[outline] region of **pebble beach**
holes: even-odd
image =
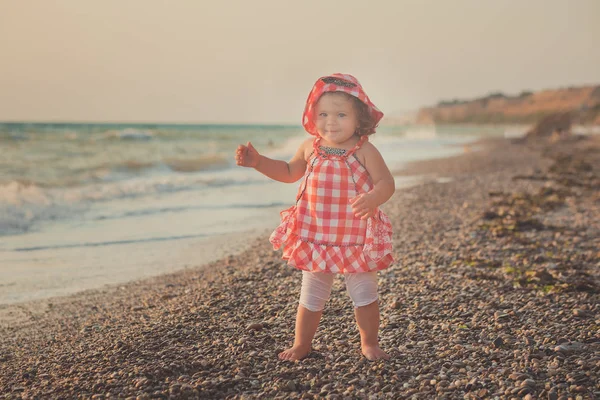
[[[0,306],[0,399],[72,398],[189,399],[319,398],[338,399],[600,399],[600,136],[570,136],[554,143],[498,139],[482,140],[460,156],[412,163],[395,175],[425,176],[424,184],[399,190],[383,207],[394,225],[394,265],[379,274],[381,320],[380,345],[392,358],[386,361],[369,362],[360,354],[360,340],[350,300],[341,279],[336,279],[309,357],[297,362],[279,361],[277,354],[292,344],[301,274],[281,261],[281,252],[272,250],[267,237],[249,238],[248,250],[208,264],[171,274],[45,300]]]

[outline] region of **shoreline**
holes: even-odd
[[[119,256],[106,256],[107,246],[112,246],[112,251],[123,251],[118,248],[119,243],[114,242],[82,244],[69,242],[64,248],[51,246],[30,251],[19,251],[6,261],[16,263],[13,267],[4,268],[0,273],[0,288],[4,289],[0,297],[0,325],[9,306],[38,301],[42,302],[79,293],[84,291],[107,288],[111,286],[119,286],[132,281],[142,280],[191,268],[198,268],[228,256],[236,256],[247,249],[246,241],[268,236],[277,225],[279,220],[279,213],[285,206],[280,208],[271,212],[270,223],[257,221],[246,230],[211,235],[203,238],[181,237],[167,244],[168,240],[157,242],[156,246],[148,247],[143,240],[127,243],[127,253],[132,259],[120,261]],[[400,172],[395,175],[398,190],[424,184],[432,179],[429,175],[423,175],[417,172],[413,175]],[[92,264],[88,262],[87,267],[82,269],[76,258],[100,260]],[[27,260],[37,258],[48,260],[44,263],[27,263]],[[45,276],[43,281],[32,281],[29,276]],[[446,144],[447,148],[464,146]],[[50,260],[62,261],[53,265]],[[429,160],[444,159],[434,157]],[[294,188],[300,183],[293,183]],[[405,166],[412,165],[408,161]]]
[[[72,211],[60,211],[56,220],[44,222],[30,232],[3,237],[0,255],[0,292],[0,306],[67,295],[108,285],[119,285],[130,280],[142,279],[213,261],[226,255],[239,253],[238,244],[246,241],[245,236],[254,237],[277,226],[280,212],[296,196],[297,183],[283,187],[258,180],[253,186],[245,190],[243,185],[232,185],[227,189],[194,190],[190,192],[167,191],[159,197],[150,196],[139,201],[125,197],[103,202],[80,203],[81,212],[74,211],[75,218],[67,217]],[[438,145],[409,144],[405,151],[397,151],[397,139],[392,135],[382,140],[396,143],[396,147],[385,147],[392,162],[391,167],[399,167],[403,160],[425,157],[436,157],[462,152],[461,148],[442,143]],[[430,178],[424,176],[396,176],[397,188],[416,185]],[[93,186],[92,190],[78,189],[66,196],[84,197],[102,190]],[[58,201],[48,200],[58,211],[65,205]],[[31,207],[31,214],[43,213],[44,207]],[[244,211],[244,207],[259,204],[260,210]],[[128,184],[118,188],[127,192],[136,186]],[[179,177],[176,181],[180,183],[191,180]],[[272,205],[267,205],[262,199],[271,199]],[[464,140],[456,137],[449,142]],[[213,251],[213,247],[219,247],[222,251]],[[37,193],[43,198],[47,194]]]
[[[77,287],[45,287],[42,292],[37,292],[25,299],[0,298],[0,326],[4,319],[14,321],[13,317],[8,319],[7,314],[14,311],[13,307],[36,307],[33,303],[56,302],[84,292],[110,290],[128,283],[152,279],[190,269],[201,269],[213,262],[236,256],[249,249],[248,241],[260,240],[267,241],[270,234],[276,226],[276,222],[272,227],[255,227],[248,230],[221,234],[194,241],[189,240],[190,244],[178,243],[178,247],[187,249],[186,252],[194,251],[196,255],[194,264],[179,262],[171,260],[172,270],[162,268],[156,264],[155,268],[161,268],[160,272],[152,272],[140,275],[139,272],[121,271],[119,277],[108,277],[99,283],[97,278],[90,282],[90,278],[81,271],[69,267],[59,268],[65,272],[60,276],[55,275],[53,281],[58,285],[65,274],[79,282]],[[397,184],[397,191],[425,184],[436,180],[430,174],[420,175],[403,174],[401,169],[394,173],[394,177],[407,178]],[[17,286],[19,290],[24,286],[11,282],[1,286]]]
[[[597,395],[599,342],[593,333],[599,328],[597,244],[600,200],[592,189],[597,186],[599,137],[574,142],[532,147],[498,139],[477,151],[442,159],[411,162],[405,172],[431,176],[426,183],[397,192],[383,208],[394,224],[395,265],[380,274],[381,344],[393,357],[389,362],[369,363],[360,356],[358,334],[343,282],[337,278],[310,357],[294,364],[277,360],[276,353],[291,343],[300,276],[284,264],[262,235],[251,240],[247,251],[193,269],[55,299],[0,308],[0,378],[0,391],[13,397],[24,396],[66,397],[99,395],[157,397],[277,397],[323,396],[333,394],[367,399],[370,394],[401,397],[446,395],[450,398],[538,395]],[[536,241],[545,247],[541,253],[536,246]],[[516,221],[498,215],[514,215]],[[442,176],[451,181],[434,182]],[[584,168],[575,176],[572,169]]]
[[[192,268],[197,268],[225,257],[238,254],[248,249],[247,238],[261,236],[267,231],[259,228],[253,228],[246,231],[215,235],[205,238],[179,239],[169,247],[173,254],[169,257],[165,257],[160,261],[154,261],[132,267],[131,262],[112,274],[101,271],[87,271],[72,265],[22,267],[18,269],[19,277],[11,279],[7,278],[5,283],[0,284],[0,289],[4,287],[5,291],[0,297],[0,326],[2,322],[4,310],[13,306],[36,302],[54,301],[60,298],[67,298],[82,292],[107,289],[128,283],[143,280]],[[30,282],[27,277],[35,274],[44,275],[45,279],[43,283],[37,282]],[[140,252],[136,246],[130,245],[129,252],[136,251]],[[103,251],[102,246],[91,246],[92,250]],[[4,271],[8,277],[16,272],[9,270]],[[46,272],[45,268],[52,269],[52,274]],[[23,256],[30,257],[29,253],[25,252]],[[0,282],[3,282],[2,273],[0,273]],[[117,259],[110,263],[118,263]],[[146,244],[140,243],[140,248]],[[194,265],[189,261],[193,259]]]

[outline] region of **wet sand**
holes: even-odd
[[[380,274],[381,346],[392,355],[391,361],[369,362],[362,357],[351,304],[341,279],[337,279],[309,358],[293,364],[277,360],[277,353],[291,344],[301,275],[283,263],[279,251],[271,250],[266,235],[249,241],[249,250],[200,267],[158,277],[51,299],[0,307],[0,392],[6,398],[171,398],[461,398],[594,398],[600,395],[599,280],[600,195],[600,139],[596,137],[553,144],[526,145],[498,139],[479,142],[483,149],[456,157],[413,163],[397,174],[428,176],[426,184],[399,190],[383,208],[393,221],[396,264]]]

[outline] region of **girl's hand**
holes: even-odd
[[[356,217],[360,217],[363,221],[371,217],[375,216],[376,210],[378,206],[375,201],[372,195],[368,193],[363,193],[354,198],[350,200],[351,205]]]
[[[235,158],[236,160],[236,164],[240,166],[255,168],[258,166],[260,159],[260,155],[256,149],[252,145],[249,141],[246,146],[240,144],[237,149]]]

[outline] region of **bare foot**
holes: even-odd
[[[291,361],[300,360],[304,358],[309,354],[311,350],[311,346],[294,346],[278,354],[279,359],[283,360],[287,360]]]
[[[368,360],[373,361],[381,359],[387,360],[391,357],[381,349],[378,345],[372,346],[367,346],[363,345],[362,348],[362,353]]]

